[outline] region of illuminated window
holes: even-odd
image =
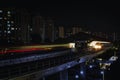
[[[3,18],[1,17],[0,17],[1,20]]]
[[[9,11],[6,13],[10,14],[12,12]]]
[[[6,30],[3,32],[6,33]]]
[[[10,28],[7,28],[8,31]]]
[[[14,28],[11,28],[11,30],[14,30]]]
[[[14,21],[11,21],[11,23],[14,23]]]
[[[11,15],[8,15],[9,18]]]
[[[30,31],[32,31],[32,28],[30,28]]]
[[[7,21],[7,23],[10,23],[10,21]]]
[[[12,32],[10,31],[7,32],[8,34]]]
[[[6,16],[4,19],[7,20]]]
[[[6,25],[9,27],[12,25],[8,24]]]
[[[0,14],[1,13],[4,11],[0,10]]]

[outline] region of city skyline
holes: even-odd
[[[66,25],[62,25],[63,28],[60,29],[59,27],[62,26],[59,24],[55,25],[55,19],[54,21],[51,17],[45,16],[41,16],[40,14],[36,13],[29,13],[29,11],[28,10],[24,8],[25,9],[8,8],[0,8],[0,31],[1,43],[5,42],[6,44],[11,43],[26,43],[36,43],[53,42],[58,39],[61,38],[67,38],[71,36],[81,32],[94,35],[102,38],[102,37],[106,39],[112,39],[113,37],[113,33],[115,33],[116,36],[117,34],[117,38],[115,39],[119,39],[119,36],[117,32],[113,32],[112,32],[111,36],[108,32],[97,31],[97,30],[93,32],[93,31],[86,28],[89,26],[78,24],[73,24],[72,22],[70,26],[70,24]],[[97,33],[94,33],[95,32]]]
[[[25,8],[34,13],[42,14],[40,15],[43,16],[48,16],[53,18],[55,22],[55,24],[60,25],[64,25],[66,26],[76,24],[84,25],[88,28],[93,31],[97,31],[112,32],[119,32],[119,28],[120,24],[118,23],[120,18],[118,8],[119,10],[119,6],[118,4],[113,2],[114,3],[110,2],[110,4],[104,1],[105,2],[99,1],[81,1],[77,3],[78,2],[62,3],[52,3],[52,0],[51,3],[47,2],[29,1],[25,1],[21,0],[21,1],[14,0],[13,2],[11,1],[2,2],[1,5],[3,7],[10,7],[21,8]]]

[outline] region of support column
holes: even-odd
[[[68,71],[66,70],[62,71],[60,73],[60,80],[68,80]]]

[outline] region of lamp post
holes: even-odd
[[[104,71],[101,71],[102,76],[102,80],[104,80],[105,75],[104,77]]]

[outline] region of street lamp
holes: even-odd
[[[77,80],[79,77],[79,75],[76,74],[75,77]]]
[[[93,65],[89,65],[89,68],[93,68]]]
[[[102,80],[104,80],[104,71],[101,71],[102,76]]]
[[[85,73],[82,71],[80,71],[80,74],[83,75]]]

